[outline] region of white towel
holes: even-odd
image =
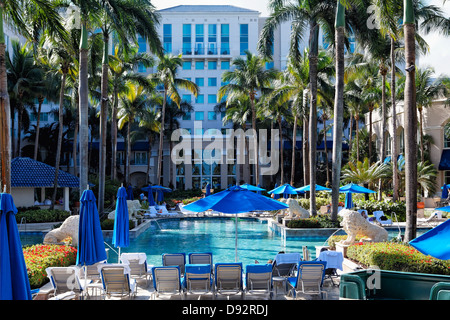
[[[129,264],[129,260],[134,260],[138,259],[139,260],[139,264],[142,264],[146,261],[147,257],[145,253],[122,253],[121,255],[121,259],[123,263],[125,263]]]

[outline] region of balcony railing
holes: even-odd
[[[182,54],[186,56],[190,56],[209,55],[230,55],[230,48],[226,48],[210,47],[206,46],[198,47],[199,46],[192,48],[183,48],[181,51]]]

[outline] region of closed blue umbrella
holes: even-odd
[[[441,198],[443,199],[447,199],[448,195],[448,193],[449,185],[444,184],[442,188],[441,186],[442,191]]]
[[[352,199],[352,194],[351,192],[347,192],[345,196],[345,206],[343,206],[347,209],[350,209],[354,207],[354,205]]]
[[[409,242],[409,244],[425,255],[429,255],[442,260],[450,260],[450,219],[448,219],[442,223],[413,240]],[[450,206],[446,207],[438,208],[434,210],[450,212]]]
[[[107,259],[101,227],[96,203],[96,199],[92,190],[89,189],[84,191],[80,199],[79,229],[78,236],[78,248],[76,264],[79,265],[91,265]]]
[[[268,197],[254,193],[247,189],[242,188],[238,186],[234,186],[223,191],[201,199],[194,202],[184,207],[187,210],[195,212],[203,212],[210,209],[218,212],[234,214],[255,211],[267,210],[267,211],[284,209],[288,208],[288,205],[272,199]],[[235,259],[237,263],[237,220],[236,218],[235,233]]]
[[[131,185],[129,185],[127,190],[126,193],[126,200],[134,200],[133,191],[133,189]]]
[[[120,260],[120,252],[121,248],[129,246],[129,215],[127,203],[127,194],[125,188],[121,187],[118,191],[117,196],[115,213],[114,228],[113,232],[112,243],[114,246],[119,248],[119,262]]]
[[[156,205],[153,194],[153,187],[149,185],[148,187],[145,187],[140,190],[144,191],[148,191],[148,198],[149,206],[154,206]]]
[[[164,197],[163,192],[162,190],[156,190],[157,196],[157,200],[158,202],[162,202],[164,201]]]
[[[0,300],[30,300],[32,299],[30,286],[24,257],[18,229],[15,217],[17,210],[11,195],[6,193],[0,193]]]
[[[205,196],[209,196],[211,193],[211,185],[208,183],[206,186]]]

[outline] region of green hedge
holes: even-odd
[[[33,210],[19,211],[16,215],[16,219],[17,223],[21,222],[22,218],[26,218],[26,223],[34,223],[57,222],[62,222],[70,216],[70,212],[62,210],[35,209],[37,210]]]
[[[450,275],[450,261],[440,260],[423,254],[407,244],[392,242],[383,242],[379,243],[360,243],[350,246],[347,251],[347,257],[352,260],[356,261],[367,267],[370,266],[378,266],[381,270],[386,270],[421,273],[437,274]]]
[[[316,210],[320,210],[321,205],[322,206],[326,206],[328,204],[330,204],[331,200],[327,197],[316,197]],[[309,210],[310,208],[310,199],[308,198],[301,198],[297,200],[299,203],[299,205],[305,209]]]
[[[287,225],[288,228],[339,228],[340,226],[340,220],[342,220],[338,218],[338,221],[333,221],[328,217],[330,216],[315,216],[317,217],[313,217],[306,219],[297,219],[289,221]]]
[[[362,200],[355,200],[354,203],[356,207],[360,209],[364,209],[368,211],[368,214],[373,214],[374,211],[383,211],[384,215],[394,218],[392,213],[395,213],[397,217],[398,221],[406,221],[406,207],[405,202],[402,201],[390,202],[371,200],[366,201]]]

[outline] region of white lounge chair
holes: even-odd
[[[391,219],[387,219],[384,214],[383,211],[374,211],[373,214],[376,219],[376,221],[380,223],[382,225],[392,225],[392,221]],[[383,216],[384,218],[384,219],[382,218]]]
[[[242,273],[243,272],[242,263],[217,263],[215,266],[215,285],[216,289],[215,293],[226,294],[236,294],[241,293],[242,298],[244,298],[245,294],[243,290]]]
[[[432,226],[433,224],[432,222],[436,220],[437,219],[441,219],[442,217],[442,213],[439,211],[434,211],[427,219],[423,220],[418,219],[418,225],[423,225]]]
[[[327,292],[322,290],[322,286],[326,268],[326,262],[322,261],[303,261],[299,262],[297,276],[288,278],[288,282],[292,288],[291,290],[294,297],[296,299],[296,294],[300,291],[305,294],[317,294],[321,296],[323,292],[327,298]]]
[[[251,293],[260,292],[267,293],[270,299],[272,292],[272,264],[251,264],[246,266],[245,279],[245,289],[246,293]]]
[[[103,288],[103,297],[107,296],[109,297],[113,296],[118,296],[122,297],[127,296],[130,298],[135,297],[137,292],[136,280],[130,278],[131,269],[128,265],[124,264],[103,264],[98,266],[98,269],[101,275],[102,284]]]
[[[144,213],[144,217],[147,218],[153,218],[157,217],[157,212],[155,207],[154,206],[150,206],[148,210]]]
[[[184,297],[184,288],[182,278],[180,272],[180,268],[177,266],[160,266],[152,268],[153,284],[155,290],[152,295],[153,301],[155,298],[155,296],[159,296],[161,294],[180,294],[182,300]]]
[[[151,272],[148,267],[147,262],[147,255],[144,253],[122,253],[120,259],[124,264],[128,264],[130,268],[130,277],[137,279],[146,279],[146,286],[148,286],[148,282],[150,275],[151,277]]]
[[[84,286],[80,280],[79,275],[79,267],[73,266],[69,267],[50,267],[46,268],[46,272],[52,286],[54,290],[53,292],[53,296],[57,296],[69,292],[74,292],[78,297],[83,294],[84,290]]]

